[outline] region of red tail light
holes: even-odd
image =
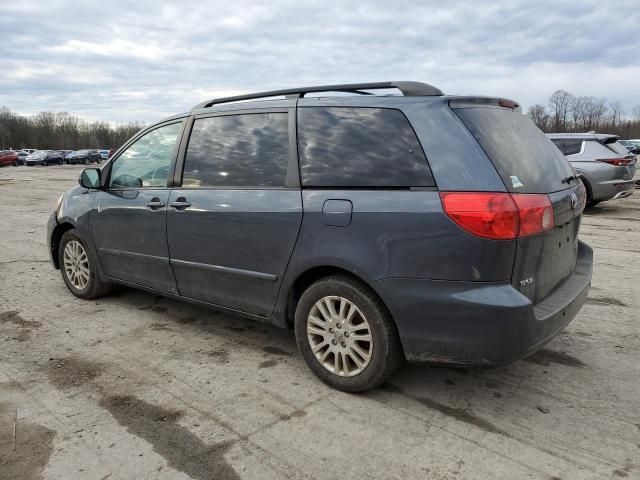
[[[478,193],[474,192],[441,192],[440,196],[445,213],[458,225],[464,229],[480,237],[497,240],[508,240],[537,234],[554,227],[553,211],[549,198],[543,194]]]
[[[548,197],[543,194],[513,194],[512,197],[518,207],[520,224],[518,237],[524,237],[534,235],[550,229],[554,227],[554,218],[552,205]]]
[[[616,166],[625,166],[633,164],[635,162],[635,158],[610,158],[608,159],[597,159],[596,161],[607,163]]]

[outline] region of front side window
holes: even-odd
[[[434,181],[422,148],[410,124],[402,112],[393,109],[340,107],[301,107],[298,111],[299,154],[302,183],[304,187],[365,188],[386,188],[420,186],[434,186]]]
[[[257,113],[210,117],[195,120],[185,158],[182,186],[190,188],[203,187],[285,187],[289,154],[288,139],[288,113]]]
[[[116,188],[166,187],[170,166],[175,150],[182,123],[178,122],[157,128],[145,134],[128,147],[114,162],[111,171],[109,187]]]

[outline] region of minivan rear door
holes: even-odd
[[[178,164],[178,187],[172,189],[168,203],[167,232],[171,263],[180,295],[259,316],[268,316],[274,308],[280,285],[296,241],[302,218],[302,204],[295,152],[295,101],[281,101],[292,107],[210,113],[195,116],[185,152]]]
[[[569,162],[545,135],[517,108],[500,107],[501,101],[478,103],[453,100],[450,105],[484,150],[501,177],[508,191],[513,194],[546,194],[554,210],[554,228],[539,234],[518,239],[512,279],[513,286],[535,303],[545,298],[566,280],[575,269],[578,247],[577,239],[586,193]]]

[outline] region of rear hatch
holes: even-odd
[[[512,277],[512,285],[535,304],[547,297],[567,279],[575,269],[578,249],[578,234],[582,213],[586,199],[586,193],[569,162],[545,135],[525,116],[514,102],[495,99],[451,100],[450,106],[482,147],[501,177],[508,191],[514,196],[522,194],[543,194],[547,196],[553,209],[554,226],[539,234],[516,238],[517,247]]]
[[[634,179],[636,167],[636,156],[630,153],[627,148],[618,142],[618,136],[604,136],[600,135],[598,139],[599,143],[603,145],[608,151],[608,155],[602,155],[603,158],[597,160],[607,163],[616,167],[615,179],[629,180]]]

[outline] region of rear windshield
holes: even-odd
[[[567,177],[573,176],[574,172],[570,164],[556,146],[537,128],[533,122],[519,112],[503,108],[481,107],[456,108],[454,111],[477,140],[494,165],[503,180],[508,191],[522,193],[548,193],[568,188]]]
[[[625,155],[629,155],[629,151],[626,147],[619,143],[620,142],[614,141],[616,142],[606,143],[605,146],[614,152],[620,154]]]

